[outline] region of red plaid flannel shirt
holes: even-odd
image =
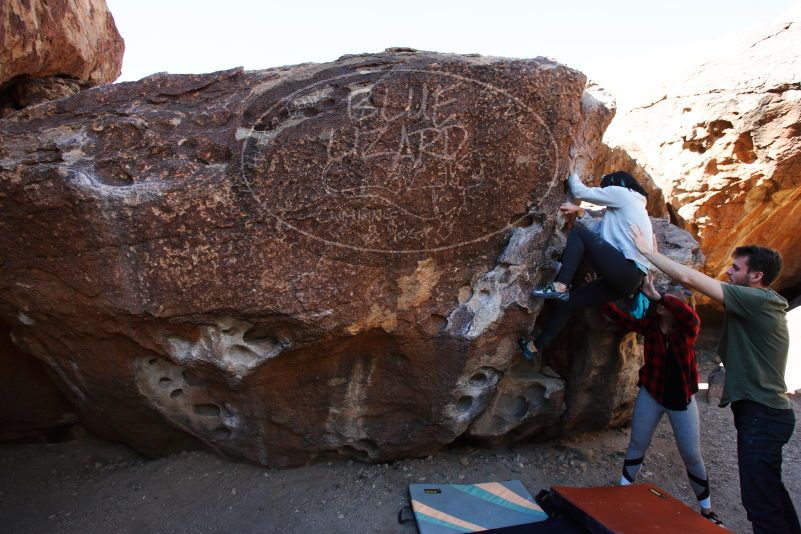
[[[643,386],[660,404],[664,402],[664,394],[667,387],[680,387],[684,392],[686,403],[690,402],[692,395],[698,391],[698,372],[694,349],[694,344],[700,329],[700,320],[695,310],[671,295],[664,295],[661,301],[650,303],[663,306],[675,317],[675,328],[668,334],[663,334],[660,328],[657,315],[651,312],[641,319],[636,319],[613,304],[607,303],[602,306],[602,312],[614,322],[628,331],[633,331],[644,336],[644,365],[640,368],[638,386]],[[669,357],[677,360],[682,382],[681,384],[665,384],[666,361]]]

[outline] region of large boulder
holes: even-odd
[[[565,178],[577,157],[591,159],[614,112],[585,88],[583,74],[545,59],[524,60],[433,54],[395,48],[382,54],[347,56],[334,63],[244,72],[240,69],[203,75],[155,75],[135,83],[102,86],[15,113],[0,122],[0,315],[12,328],[17,345],[48,364],[92,431],[155,455],[180,448],[204,446],[225,455],[277,466],[297,465],[325,455],[343,455],[373,461],[431,453],[461,436],[494,443],[547,435],[558,431],[572,392],[546,362],[521,363],[515,339],[529,329],[543,305],[528,298],[529,289],[554,271],[564,235],[557,208],[565,197]],[[610,399],[619,384],[599,374],[594,392]],[[595,418],[581,428],[606,426],[610,418]],[[612,412],[631,398],[608,402]],[[610,343],[608,358],[618,358],[616,343]]]
[[[120,75],[124,44],[104,0],[4,0],[0,15],[0,114],[29,105],[75,93],[82,88],[114,81]]]
[[[715,277],[727,269],[734,246],[750,243],[774,247],[784,255],[785,270],[775,287],[795,293],[801,283],[801,261],[797,252],[801,246],[801,224],[798,217],[801,194],[801,84],[801,15],[801,8],[786,14],[780,22],[754,33],[727,48],[725,53],[694,67],[631,109],[618,115],[606,135],[609,144],[623,146],[664,191],[673,219],[698,237],[707,260],[707,271]]]

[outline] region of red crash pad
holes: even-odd
[[[553,486],[549,500],[561,512],[594,533],[637,534],[689,534],[721,534],[729,531],[714,524],[663,490],[651,484],[633,484],[626,486],[617,486],[582,488],[559,486]]]

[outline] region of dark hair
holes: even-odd
[[[691,290],[680,284],[671,284],[666,288],[665,294],[671,295],[675,297],[692,308],[695,308],[695,299],[693,295]]]
[[[737,247],[732,255],[734,257],[747,257],[748,272],[763,272],[762,282],[765,287],[770,286],[776,279],[779,275],[782,269],[783,263],[780,253],[774,249],[752,245]]]
[[[624,171],[617,171],[612,173],[604,175],[601,180],[600,187],[617,186],[624,187],[636,192],[648,198],[648,194],[646,191],[637,181],[632,175]]]

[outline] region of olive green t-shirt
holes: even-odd
[[[784,377],[789,347],[789,335],[786,318],[787,301],[771,289],[755,288],[723,283],[725,313],[719,352],[726,371],[724,387],[720,407],[738,400],[751,400],[773,408],[782,409],[791,408]]]

